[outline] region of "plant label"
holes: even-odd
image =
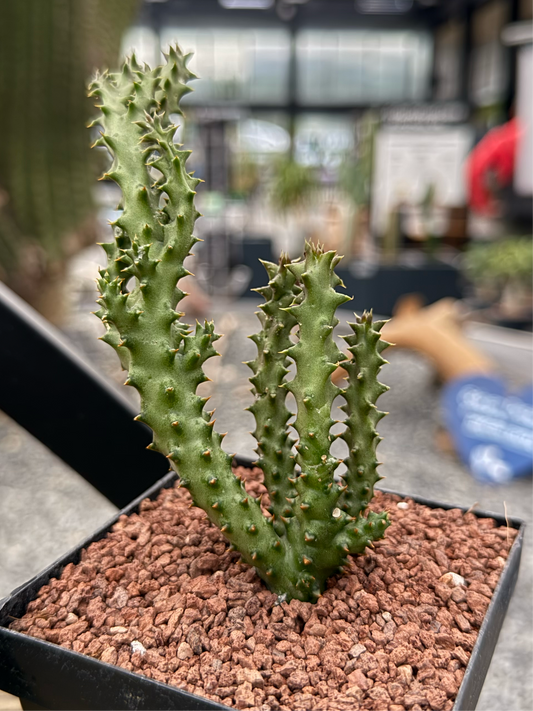
[[[452,381],[445,386],[442,397],[444,420],[453,440],[457,452],[470,469],[475,478],[484,482],[500,484],[517,477],[531,474],[533,467],[533,386],[529,386],[520,392],[510,393],[504,380],[497,376],[468,376]]]

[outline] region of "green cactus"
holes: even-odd
[[[137,0],[0,0],[0,134],[4,137],[0,144],[0,278],[39,309],[44,308],[43,291],[51,281],[64,282],[62,271],[65,259],[96,239],[97,231],[92,194],[94,178],[98,169],[88,147],[84,125],[92,113],[85,91],[86,78],[99,65],[108,66],[118,61],[121,35],[133,18],[138,6]]]
[[[256,399],[249,409],[256,419],[256,428],[253,434],[257,441],[258,463],[264,474],[264,479],[271,501],[270,511],[276,531],[282,535],[285,531],[284,518],[291,515],[292,510],[287,499],[296,494],[293,484],[295,465],[292,448],[295,443],[290,437],[286,427],[291,415],[285,404],[287,390],[281,387],[288,372],[289,360],[285,352],[291,347],[290,332],[298,321],[286,310],[302,293],[290,268],[290,259],[282,254],[279,265],[263,262],[269,278],[269,285],[256,290],[266,299],[266,303],[260,306],[262,313],[258,313],[262,327],[260,332],[250,337],[257,346],[258,354],[256,359],[247,363],[255,374],[250,379]]]
[[[223,437],[213,429],[212,413],[204,410],[207,399],[196,395],[199,384],[207,380],[201,366],[216,354],[214,324],[206,322],[190,331],[176,309],[184,295],[177,282],[189,273],[182,264],[197,240],[192,234],[198,214],[193,204],[197,181],[186,169],[188,153],[175,144],[170,114],[180,114],[180,101],[193,75],[187,69],[188,57],[173,47],[161,68],[140,67],[132,57],[120,73],[98,75],[89,89],[99,102],[100,114],[93,124],[102,128],[96,144],[108,147],[114,161],[104,176],[117,182],[122,192],[122,212],[114,224],[115,241],[104,245],[109,265],[99,273],[99,316],[107,328],[103,339],[117,350],[123,367],[130,372],[125,383],[139,390],[142,410],[138,418],[154,430],[153,448],[166,455],[196,504],[202,508],[274,592],[289,599],[317,600],[330,576],[347,562],[346,555],[359,553],[382,536],[388,524],[387,514],[366,513],[376,476],[375,446],[378,442],[374,427],[381,414],[375,409],[375,401],[384,388],[376,379],[383,360],[380,353],[387,344],[379,340],[379,323],[373,329],[371,316],[365,314],[348,340],[353,359],[346,363],[350,383],[345,391],[332,384],[331,373],[346,359],[333,340],[336,308],[349,298],[336,291],[342,283],[333,270],[340,257],[308,244],[304,261],[292,261],[283,255],[278,264],[264,263],[269,279],[268,286],[258,290],[266,298],[259,314],[262,328],[253,338],[258,350],[257,358],[248,364],[253,371],[251,379],[256,400],[250,408],[256,420],[257,451],[271,502],[270,517],[263,515],[260,501],[247,494],[241,480],[232,472],[232,459],[221,447]],[[348,417],[345,438],[351,448],[344,482],[333,475],[341,461],[330,455],[333,399],[340,394],[345,398]],[[287,427],[291,416],[285,402],[288,391],[293,392],[298,410],[294,425],[299,437],[296,457]],[[296,377],[288,381],[290,359],[296,363]],[[290,339],[294,327],[299,331],[296,344]]]
[[[349,454],[345,462],[347,470],[343,477],[347,487],[342,498],[342,508],[354,516],[358,516],[365,510],[373,496],[374,485],[380,480],[377,470],[379,463],[376,458],[376,448],[381,440],[375,429],[376,425],[387,413],[377,409],[375,404],[380,395],[390,389],[378,381],[378,375],[381,368],[387,361],[380,355],[390,344],[380,338],[379,333],[386,321],[373,322],[372,313],[365,312],[355,323],[349,324],[354,334],[342,337],[348,344],[352,359],[342,364],[349,374],[349,383],[344,393],[346,404],[341,408],[347,413],[346,430],[341,436],[347,442]]]

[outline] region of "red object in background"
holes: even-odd
[[[489,215],[495,215],[498,211],[497,203],[493,192],[489,186],[489,176],[494,175],[500,188],[509,184],[513,178],[517,146],[520,132],[517,119],[513,118],[506,123],[490,130],[475,147],[470,154],[466,166],[469,197],[469,205],[475,211]]]

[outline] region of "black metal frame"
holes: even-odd
[[[396,15],[376,14],[361,14],[355,10],[355,0],[309,0],[304,4],[293,4],[294,16],[286,22],[277,15],[275,4],[268,10],[255,11],[245,10],[228,10],[221,7],[217,0],[167,0],[163,2],[144,2],[138,20],[139,24],[148,25],[159,38],[162,28],[178,20],[181,27],[214,28],[281,28],[289,30],[291,37],[291,52],[289,68],[287,101],[270,104],[249,104],[240,100],[220,105],[214,102],[207,105],[222,112],[229,107],[255,113],[272,112],[282,112],[288,115],[290,123],[294,123],[295,117],[302,113],[337,114],[359,114],[371,108],[373,104],[363,103],[356,106],[349,104],[300,104],[296,97],[297,69],[295,49],[295,38],[298,31],[302,29],[405,29],[432,29],[441,9],[414,5],[410,12]],[[188,109],[202,110],[206,105],[196,103],[192,94],[185,103]]]
[[[491,0],[443,0],[438,4],[425,6],[415,1],[409,11],[397,14],[375,13],[363,13],[356,10],[355,0],[308,0],[302,3],[294,3],[292,17],[283,21],[275,9],[276,2],[267,10],[224,9],[217,0],[151,0],[142,4],[139,21],[156,28],[163,26],[173,19],[179,18],[181,24],[193,22],[195,26],[266,27],[286,27],[290,25],[308,28],[359,28],[410,29],[424,27],[433,28],[455,17],[461,17],[465,8],[478,9]]]
[[[238,102],[229,105],[253,112],[270,111],[283,111],[293,120],[299,113],[350,113],[364,111],[373,108],[374,104],[348,105],[307,105],[298,103],[295,96],[296,78],[296,67],[294,51],[294,38],[300,29],[341,29],[427,30],[433,33],[440,26],[452,19],[457,18],[465,23],[465,41],[462,51],[465,67],[469,65],[471,49],[471,19],[474,12],[491,0],[444,0],[438,4],[425,6],[415,2],[409,11],[401,14],[371,13],[361,13],[356,10],[355,0],[308,0],[302,4],[292,4],[293,14],[289,20],[282,20],[276,10],[276,2],[267,10],[228,10],[222,7],[217,0],[150,0],[141,6],[137,23],[150,26],[159,37],[161,28],[177,20],[181,26],[229,28],[287,28],[291,33],[293,45],[289,81],[289,97],[287,102],[263,106]],[[458,99],[469,105],[468,79],[469,71],[464,70],[462,77],[462,85]],[[512,0],[512,16],[516,16],[517,0]],[[514,77],[512,75],[509,93],[514,91]],[[188,106],[201,108],[192,98]]]
[[[229,10],[222,7],[217,0],[166,0],[162,2],[145,2],[141,9],[139,20],[156,29],[179,17],[180,24],[190,23],[196,26],[239,27],[285,27],[289,26],[327,28],[349,27],[366,28],[404,28],[423,27],[433,24],[441,14],[441,8],[423,7],[416,3],[409,12],[398,14],[371,14],[357,12],[354,0],[309,0],[302,4],[295,4],[291,19],[282,20],[276,9],[276,1],[270,9],[260,10],[236,9]]]

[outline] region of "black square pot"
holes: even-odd
[[[53,577],[58,578],[66,564],[79,562],[82,549],[105,536],[121,515],[135,513],[143,498],[156,498],[160,490],[173,485],[176,475],[170,472],[121,511],[99,530],[27,583],[18,588],[8,597],[0,601],[0,688],[20,698],[25,709],[71,709],[116,710],[139,709],[222,710],[230,707],[209,700],[39,639],[8,629],[10,622],[24,614],[27,604],[36,597],[39,589]],[[475,516],[494,518],[499,525],[509,525],[519,531],[514,542],[487,611],[455,702],[454,711],[467,711],[475,708],[496,644],[506,611],[517,579],[525,525],[520,519],[513,518],[506,521],[501,515],[477,511]],[[410,496],[416,502],[432,508],[465,508]],[[250,461],[238,460],[237,464],[250,465]],[[386,493],[399,493],[384,489]]]

